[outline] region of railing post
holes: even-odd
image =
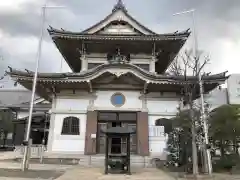
[[[41,145],[40,154],[40,163],[43,163],[44,149],[44,144]],[[38,149],[39,149],[39,148],[38,147]]]

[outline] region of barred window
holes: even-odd
[[[60,134],[65,135],[79,135],[80,133],[79,129],[79,125],[80,119],[76,117],[67,117],[63,119],[62,133]]]

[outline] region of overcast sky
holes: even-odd
[[[180,16],[172,16],[174,13],[194,8],[196,11],[196,24],[199,44],[199,48],[206,54],[210,54],[211,62],[206,70],[216,73],[228,70],[231,73],[239,73],[240,61],[240,0],[125,0],[124,2],[130,14],[143,24],[158,33],[165,33],[184,30],[192,27],[191,15],[187,14]],[[4,74],[4,70],[9,66],[20,69],[26,69],[34,70],[38,40],[40,31],[40,7],[43,5],[45,0],[2,0],[0,3],[0,54],[3,60],[0,59],[0,75]],[[53,9],[48,9],[47,14],[46,29],[48,25],[58,28],[75,31],[81,31],[96,23],[110,13],[117,0],[49,0],[48,5],[61,6],[63,8]],[[40,63],[40,71],[45,72],[57,72],[61,71],[61,61],[62,63],[62,71],[70,71],[54,44],[53,44],[45,29],[42,57]],[[192,40],[190,37],[185,48],[192,46]]]

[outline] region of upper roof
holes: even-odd
[[[130,15],[121,0],[119,0],[112,10],[112,12],[105,18],[82,32],[75,32],[52,28],[51,26],[48,30],[54,42],[73,72],[79,72],[81,69],[81,65],[80,60],[84,48],[86,53],[105,53],[112,52],[116,46],[120,47],[121,52],[126,52],[134,54],[141,53],[148,54],[152,54],[154,48],[158,56],[156,58],[160,60],[156,62],[156,72],[159,74],[163,73],[178,53],[190,34],[189,30],[164,34],[158,34],[152,31],[140,23]],[[115,27],[116,24],[118,28]]]
[[[107,16],[102,20],[90,27],[83,31],[82,32],[82,33],[93,34],[98,32],[109,24],[114,21],[123,21],[128,23],[132,28],[136,29],[139,33],[147,35],[152,35],[156,34],[156,33],[146,27],[139,22],[129,14],[125,6],[122,1],[123,0],[118,0],[117,4],[113,7],[112,12],[112,13]]]

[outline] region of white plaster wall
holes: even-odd
[[[141,92],[133,91],[97,91],[96,94],[97,97],[94,103],[95,108],[101,110],[101,109],[106,110],[115,110],[113,109],[120,110],[128,110],[139,109],[139,111],[142,107],[142,100],[139,99],[140,93]],[[116,92],[121,93],[125,96],[125,104],[122,106],[118,108],[111,104],[111,96],[116,93]]]
[[[161,159],[164,160],[166,159],[167,138],[167,137],[164,131],[164,127],[159,126],[155,126],[155,121],[159,119],[164,118],[170,119],[175,116],[173,115],[164,116],[158,115],[153,115],[149,114],[149,148],[150,156],[156,156]],[[152,131],[155,130],[155,132]]]
[[[55,108],[54,119],[51,123],[53,123],[54,127],[52,141],[52,145],[51,150],[52,152],[63,153],[72,153],[83,154],[84,152],[85,143],[86,121],[86,114],[87,108],[89,104],[89,100],[79,96],[70,96],[68,97],[64,96],[60,96],[56,98],[56,104]],[[80,135],[61,135],[62,127],[63,123],[63,119],[68,116],[72,116],[76,117],[80,119]]]
[[[166,150],[167,146],[167,137],[161,136],[163,137],[149,137],[149,150],[150,156],[158,157],[159,158],[162,160],[166,160],[167,156]]]
[[[27,117],[28,117],[29,113],[30,112],[24,111],[18,111],[17,115],[17,119],[21,119]]]
[[[169,115],[175,115],[177,113],[177,109],[179,106],[179,102],[180,102],[178,98],[155,98],[157,99],[147,100],[147,107],[150,114],[154,114]]]
[[[65,98],[61,97],[58,97],[56,100],[56,109],[59,110],[70,110],[68,111],[75,110],[80,110],[84,111],[84,110],[86,111],[89,104],[89,100],[87,99],[83,99],[83,97],[77,97],[79,96],[74,97],[74,96],[72,97],[63,97]]]
[[[56,98],[56,104],[55,109],[57,110],[54,117],[54,127],[52,149],[53,152],[74,153],[83,153],[84,151],[85,140],[86,122],[86,112],[89,105],[90,100],[76,95],[76,96],[67,97],[65,96],[60,96]],[[141,96],[140,92],[136,91],[96,91],[96,97],[93,103],[93,108],[97,110],[120,110],[127,111],[125,110],[141,111],[143,107],[143,101],[139,97]],[[146,104],[149,112],[149,130],[151,129],[150,127],[155,127],[155,120],[162,118],[169,118],[173,117],[176,113],[179,102],[178,98],[150,98],[146,100]],[[165,152],[166,144],[167,140],[163,131],[162,135],[157,135],[153,133],[149,132],[149,142],[150,152],[151,156],[157,156],[164,160],[165,156]],[[78,117],[80,120],[80,135],[75,136],[71,135],[61,135],[62,126],[64,117],[71,116],[69,115]],[[125,104],[121,107],[116,107],[111,104],[111,96],[117,92],[122,93],[126,99]]]
[[[80,120],[80,135],[61,135],[62,127],[64,118],[70,116],[68,115],[61,115],[59,114],[55,116],[54,129],[54,134],[52,147],[52,151],[59,152],[74,152],[83,153],[84,151],[85,140],[86,124],[86,114],[72,115],[79,118]]]
[[[177,98],[156,98],[148,99],[147,102],[147,106],[149,114],[148,120],[149,126],[149,146],[150,156],[152,156],[160,158],[161,160],[165,160],[167,156],[166,150],[167,146],[167,136],[165,135],[164,128],[155,126],[155,121],[159,119],[164,118],[170,119],[176,115],[178,106],[179,106],[179,98],[175,97]],[[153,132],[151,131],[156,130],[158,131]]]

